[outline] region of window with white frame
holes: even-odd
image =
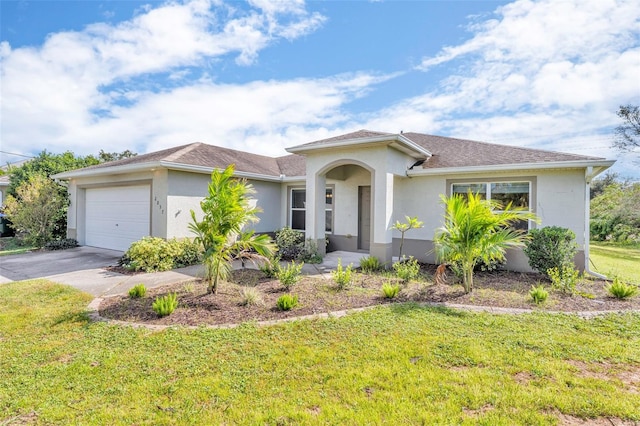
[[[306,229],[306,190],[301,188],[292,188],[290,191],[290,218],[289,222],[292,229],[303,231]],[[333,188],[327,186],[325,193],[325,232],[329,233],[333,233]]]
[[[471,183],[456,183],[452,184],[452,194],[466,194],[470,191],[475,194],[479,194],[483,199],[498,201],[501,205],[505,206],[510,203],[514,207],[522,208],[527,211],[531,211],[530,201],[531,197],[531,183],[527,181],[515,181],[513,182],[493,182]],[[523,220],[511,225],[517,229],[528,230],[530,225],[528,220]]]

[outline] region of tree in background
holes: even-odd
[[[15,195],[9,195],[6,200],[6,206],[4,210],[16,231],[23,233],[25,241],[39,247],[50,241],[57,231],[57,227],[60,221],[60,216],[64,214],[67,203],[66,197],[62,196],[56,183],[52,180],[40,174],[35,174],[27,180],[21,183],[16,190]]]
[[[126,150],[120,153],[114,152],[106,152],[101,149],[98,155],[99,161],[103,163],[105,162],[109,162],[137,156],[137,153],[133,152],[129,150]]]
[[[611,241],[623,243],[640,243],[640,182],[633,183],[629,182],[614,181],[605,187],[601,194],[591,199],[591,214],[590,229],[591,239],[597,241]]]
[[[615,129],[616,138],[613,145],[617,148],[623,151],[633,151],[638,148],[640,148],[640,110],[639,106],[628,105],[619,107],[617,114],[624,122]]]
[[[467,195],[455,194],[451,197],[441,196],[442,202],[445,206],[445,225],[436,231],[435,241],[438,258],[440,262],[460,267],[463,273],[463,284],[466,294],[473,290],[473,272],[476,265],[481,261],[488,264],[494,261],[504,261],[506,248],[522,246],[527,237],[526,232],[510,226],[522,220],[537,220],[536,216],[524,209],[512,207],[511,202],[503,207],[499,202],[492,200],[484,200],[480,195],[469,192]]]
[[[271,256],[276,247],[267,234],[257,235],[252,231],[244,231],[244,227],[259,220],[257,215],[261,210],[257,207],[252,207],[250,197],[255,192],[252,186],[244,180],[233,177],[234,165],[230,165],[224,171],[214,170],[211,175],[211,181],[208,187],[208,196],[200,203],[204,216],[201,221],[197,221],[195,212],[191,210],[192,223],[188,226],[196,236],[195,241],[204,247],[204,261],[208,292],[217,293],[218,281],[227,279],[231,272],[233,260],[240,258],[245,259],[255,255],[266,257]]]

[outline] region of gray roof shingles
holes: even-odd
[[[603,158],[502,145],[475,141],[408,132],[401,135],[434,154],[421,166],[426,169],[513,164],[538,163],[589,160],[602,160]],[[293,154],[275,158],[197,142],[90,167],[85,170],[137,164],[152,163],[161,161],[202,167],[223,168],[233,163],[238,171],[277,177],[281,175],[292,176],[304,176],[306,172],[306,162],[303,156]],[[354,132],[298,146],[317,147],[334,142],[382,136],[395,136],[394,134],[364,130]]]

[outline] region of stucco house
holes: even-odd
[[[275,158],[201,143],[194,143],[56,175],[56,179],[68,181],[71,203],[68,215],[68,236],[82,244],[125,251],[132,242],[148,235],[166,238],[192,237],[188,227],[191,209],[199,212],[199,202],[206,194],[211,171],[234,163],[237,177],[246,178],[257,190],[255,201],[263,210],[260,222],[254,227],[257,232],[272,232],[285,226],[305,231],[306,237],[319,241],[318,247],[324,251],[325,236],[330,241],[327,250],[364,251],[388,263],[397,250],[400,234],[390,229],[390,224],[407,216],[416,216],[425,223],[424,228],[407,232],[404,252],[422,261],[435,262],[433,247],[434,232],[444,221],[444,209],[440,200],[440,194],[480,192],[490,199],[511,200],[541,217],[541,225],[525,221],[520,224],[523,228],[554,225],[566,227],[575,232],[580,250],[575,263],[582,269],[588,255],[589,225],[589,184],[594,177],[611,166],[614,161],[594,157],[531,149],[414,133],[390,133],[362,130],[355,132],[288,148],[289,155]],[[510,250],[506,267],[513,270],[529,271],[527,259],[522,250]]]

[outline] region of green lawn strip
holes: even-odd
[[[601,244],[592,242],[590,245],[590,255],[593,269],[597,272],[601,273],[609,277],[618,276],[624,280],[636,284],[640,284],[640,248],[633,246],[624,247]]]
[[[14,237],[4,237],[0,239],[0,256],[18,254],[27,252],[35,249],[38,247],[29,246],[25,246],[21,244],[19,240]]]
[[[256,327],[250,323],[233,330],[199,329],[170,329],[161,332],[89,322],[83,312],[89,299],[86,294],[41,280],[0,285],[0,408],[0,422],[35,412],[40,423],[73,424],[180,424],[208,423],[251,424],[358,424],[369,423],[554,424],[558,412],[581,417],[607,416],[639,421],[638,395],[615,375],[589,374],[584,369],[638,373],[640,366],[640,314],[614,315],[588,320],[566,315],[533,314],[520,316],[479,314],[442,309],[429,309],[409,304],[381,307],[338,319],[294,322],[271,327]]]

